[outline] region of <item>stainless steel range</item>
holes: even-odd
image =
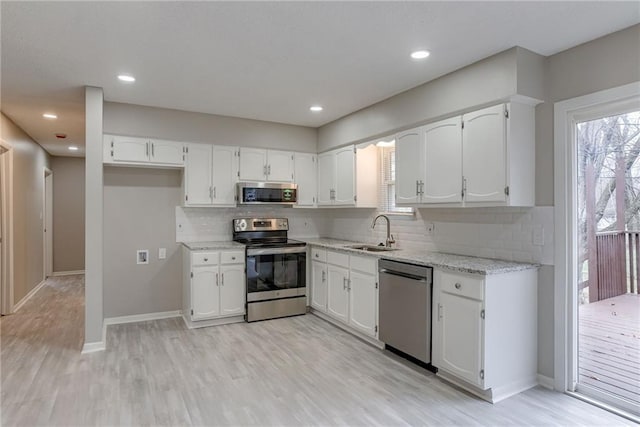
[[[233,220],[233,240],[246,245],[247,312],[246,318],[248,322],[302,314],[306,314],[306,243],[287,238],[289,220],[285,218],[239,218]]]

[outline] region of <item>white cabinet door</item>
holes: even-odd
[[[433,365],[451,373],[471,383],[482,386],[483,381],[480,375],[483,363],[482,357],[483,329],[481,314],[483,303],[480,301],[444,292],[440,292],[435,306],[434,345]]]
[[[238,147],[220,146],[213,146],[212,169],[212,204],[222,206],[235,206],[236,202],[235,198],[236,190],[236,185],[238,178]]]
[[[312,273],[311,306],[323,312],[327,312],[327,265],[324,263],[316,261],[312,261]]]
[[[239,165],[240,169],[240,181],[267,181],[267,151],[263,149],[248,148],[242,147],[240,150],[240,161]]]
[[[334,202],[332,197],[334,188],[335,178],[335,158],[334,153],[331,152],[318,155],[318,200],[318,205],[330,205]]]
[[[332,265],[327,266],[328,285],[327,294],[328,294],[327,303],[327,310],[328,314],[345,323],[348,323],[349,296],[348,289],[349,270],[345,268]]]
[[[150,153],[149,154],[150,147],[149,140],[144,138],[114,137],[113,140],[113,161],[140,162],[148,162]]]
[[[396,204],[400,205],[405,204],[416,204],[420,203],[421,182],[424,180],[423,168],[424,156],[424,150],[423,137],[421,133],[421,128],[416,128],[400,133],[396,136]]]
[[[192,270],[193,277],[191,279],[191,296],[192,320],[202,320],[218,316],[220,314],[219,305],[219,287],[218,266],[209,266],[207,267],[194,267]]]
[[[463,132],[463,167],[466,191],[465,192],[465,202],[504,202],[506,198],[505,190],[506,184],[506,127],[505,104],[491,107],[470,113],[463,116],[464,127]]]
[[[377,298],[376,279],[375,275],[370,275],[351,270],[350,275],[350,293],[349,298],[350,302],[349,313],[349,323],[352,327],[369,336],[375,337],[377,333],[376,329],[377,323]]]
[[[293,153],[285,151],[268,150],[267,155],[267,177],[268,181],[279,182],[293,182]]]
[[[462,201],[462,139],[461,118],[459,116],[427,125],[423,127],[425,154],[425,173],[424,184],[421,191],[422,203],[453,203]]]
[[[211,205],[212,201],[212,189],[211,185],[212,171],[212,146],[205,144],[188,144],[187,147],[184,177],[185,199],[185,206]]]
[[[353,146],[349,146],[335,152],[335,175],[336,179],[335,184],[335,192],[334,205],[355,205],[355,155]]]
[[[235,264],[233,265],[224,265],[220,266],[220,316],[241,315],[245,313],[245,295],[246,297],[244,264]]]
[[[317,182],[316,155],[307,153],[294,153],[294,181],[297,186],[297,206],[313,206],[316,204]]]
[[[183,144],[178,142],[170,141],[165,141],[153,140],[150,142],[151,148],[150,157],[150,161],[154,163],[172,165],[184,165],[184,159]]]

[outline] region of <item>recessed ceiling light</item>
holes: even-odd
[[[427,58],[430,54],[431,53],[425,50],[418,50],[420,51],[415,51],[411,53],[411,57],[414,59],[423,59]]]
[[[118,75],[118,79],[121,81],[129,83],[135,82],[136,79],[132,76],[128,75]]]
[[[79,148],[76,146],[70,146],[69,145],[68,150],[73,151],[78,151]]]
[[[57,115],[52,113],[44,113],[43,116],[44,118],[49,119],[57,119]]]
[[[310,111],[315,112],[319,112],[323,110],[323,107],[318,105],[315,105],[310,107]]]

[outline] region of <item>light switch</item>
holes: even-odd
[[[161,259],[166,259],[166,248],[159,248],[158,254],[158,258]]]

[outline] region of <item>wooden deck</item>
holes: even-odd
[[[579,327],[579,383],[587,385],[626,399],[640,405],[640,294],[625,294],[619,296],[580,306],[579,311],[580,316]]]

